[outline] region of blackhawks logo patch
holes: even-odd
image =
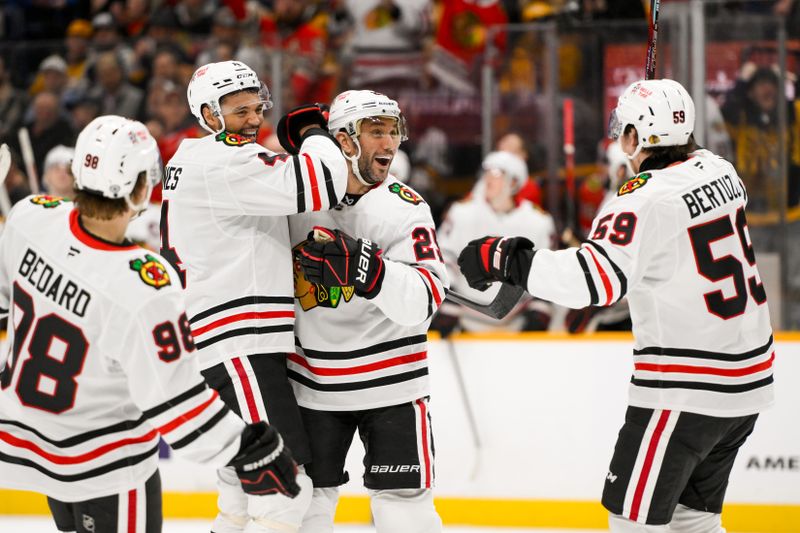
[[[316,307],[337,308],[341,301],[349,302],[352,298],[354,294],[354,287],[350,286],[338,287],[340,286],[326,287],[320,284],[312,283],[308,281],[303,272],[295,253],[295,258],[293,262],[294,294],[304,312]],[[293,251],[296,252],[305,244],[305,241],[294,247]]]
[[[399,196],[403,200],[409,203],[416,205],[420,204],[424,201],[422,197],[408,187],[400,183],[395,182],[388,186],[389,191]]]
[[[53,208],[58,206],[65,202],[71,201],[62,197],[49,195],[37,195],[30,199],[31,203],[41,206],[45,208]]]
[[[629,194],[641,188],[647,184],[649,179],[652,177],[652,174],[648,172],[644,172],[624,182],[617,192],[617,196],[621,196],[627,194]]]
[[[131,260],[129,264],[131,269],[139,274],[140,279],[147,285],[159,289],[171,284],[170,276],[162,263],[156,258],[150,254],[146,254],[144,259],[137,259]]]
[[[216,135],[215,140],[223,143],[229,146],[241,146],[249,144],[254,142],[254,139],[251,137],[246,137],[236,134],[223,131]]]

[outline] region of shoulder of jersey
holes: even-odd
[[[180,290],[180,280],[174,268],[162,257],[156,253],[140,247],[136,247],[127,252],[121,258],[126,265],[124,277],[127,285],[134,286],[146,292],[156,292],[160,293]]]
[[[74,204],[68,199],[57,196],[40,194],[28,196],[15,204],[9,216],[7,223],[14,224],[22,220],[31,217],[41,220],[42,217],[55,217],[64,216],[72,210]]]
[[[393,209],[403,206],[406,208],[413,208],[422,205],[427,205],[422,196],[409,186],[400,181],[393,176],[389,176],[384,185],[378,188],[387,199]]]

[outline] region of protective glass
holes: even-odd
[[[388,136],[397,145],[408,139],[408,135],[406,123],[404,116],[401,113],[399,117],[389,116],[382,116],[368,117],[360,120],[356,125],[356,136],[367,136],[372,139],[377,140],[382,140]],[[389,119],[395,122],[391,129],[385,127],[385,123],[382,119]]]
[[[273,107],[269,90],[265,84],[261,82],[258,93],[252,93],[252,99],[235,106],[228,105],[227,102],[221,105],[221,115],[226,116],[240,114],[247,114],[254,106],[256,113],[264,114]]]
[[[609,119],[607,132],[609,139],[616,140],[622,135],[624,126],[619,118],[618,114],[616,109],[611,111]]]

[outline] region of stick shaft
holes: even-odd
[[[658,27],[658,17],[660,0],[651,0],[650,7],[649,27],[648,38],[648,45],[646,58],[645,79],[649,80],[655,78],[656,64],[656,55]]]

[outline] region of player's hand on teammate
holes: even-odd
[[[296,482],[297,466],[289,450],[284,444],[283,439],[274,427],[262,421],[248,426],[244,429],[241,439],[241,448],[235,457],[230,461],[229,466],[234,467],[240,480],[245,493],[255,495],[281,494],[293,498],[299,494],[301,488]]]
[[[290,154],[298,154],[306,128],[320,128],[327,132],[329,108],[328,104],[307,104],[295,108],[286,113],[279,121],[277,127],[277,137],[282,147]]]
[[[497,281],[506,282],[524,288],[527,284],[527,280],[531,265],[534,245],[529,239],[522,237],[499,237],[487,236],[470,242],[461,252],[458,259],[458,263],[461,271],[472,288],[483,291],[487,289],[491,283]]]
[[[379,293],[385,272],[381,249],[374,243],[366,239],[356,239],[339,230],[332,230],[316,226],[308,237],[308,241],[300,251],[300,263],[308,281],[328,287],[337,286],[353,286],[359,296],[371,298]]]

